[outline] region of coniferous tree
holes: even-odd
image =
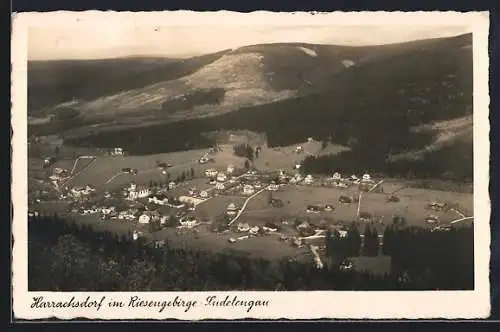
[[[361,238],[358,227],[357,228],[356,222],[352,222],[349,227],[348,229],[347,236],[347,241],[348,253],[349,255],[354,257],[359,256],[360,251],[361,247]]]
[[[366,225],[364,232],[364,234],[363,247],[362,252],[364,256],[370,256],[372,255],[373,247],[373,238],[371,230],[372,229],[368,226],[370,225]]]

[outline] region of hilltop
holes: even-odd
[[[296,43],[252,45],[186,59],[132,58],[85,61],[81,60],[28,62],[28,86],[29,114],[39,117],[57,115],[62,111],[70,110],[79,115],[79,125],[97,123],[101,125],[107,123],[114,127],[121,125],[131,126],[152,123],[183,120],[208,116],[216,116],[242,108],[263,105],[307,95],[315,92],[329,90],[344,79],[341,75],[349,72],[355,68],[412,51],[419,51],[449,42],[437,39],[390,45],[358,47]]]

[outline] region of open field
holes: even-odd
[[[246,198],[245,197],[224,195],[219,195],[208,200],[196,206],[196,214],[200,217],[204,217],[215,218],[225,214],[227,206],[231,203],[234,203],[237,207],[241,207],[244,202]]]
[[[160,170],[157,166],[157,162],[165,162],[170,163],[174,166],[166,170],[172,180],[183,172],[188,172],[191,168],[195,171],[195,176],[204,176],[203,172],[209,168],[215,168],[223,170],[230,164],[234,164],[237,168],[244,165],[244,159],[233,155],[232,150],[226,149],[213,156],[216,161],[204,164],[200,164],[198,161],[201,156],[207,152],[206,150],[193,150],[171,153],[142,156],[99,156],[92,165],[76,176],[67,183],[68,186],[84,185],[89,184],[103,189],[110,190],[123,186],[133,181],[139,184],[146,184],[151,180],[156,181],[165,180],[166,176],[162,174]],[[123,174],[119,174],[123,168],[134,168],[139,170],[138,175]],[[112,178],[111,182],[105,183]]]
[[[251,201],[240,219],[249,222],[263,223],[270,220],[292,220],[296,218],[307,219],[317,222],[324,220],[328,222],[339,221],[350,222],[357,214],[357,203],[341,204],[337,201],[341,195],[356,194],[351,190],[331,188],[288,186],[283,190],[272,193],[273,198],[280,199],[285,203],[283,208],[267,207],[267,196],[263,195]],[[431,214],[439,216],[441,223],[448,223],[460,217],[460,215],[451,211],[433,211],[428,208],[428,203],[434,200],[452,202],[457,203],[464,214],[471,216],[473,208],[473,196],[468,194],[451,193],[410,188],[406,188],[397,193],[401,201],[397,203],[387,203],[385,194],[377,193],[366,193],[362,195],[360,212],[369,212],[375,217],[383,217],[385,226],[390,224],[394,215],[404,216],[409,225],[424,226],[424,218]],[[316,204],[321,205],[330,204],[334,206],[335,210],[330,212],[308,213],[305,210],[308,204]]]
[[[301,163],[302,160],[309,155],[336,154],[346,150],[347,148],[340,145],[328,144],[325,150],[321,148],[322,143],[317,141],[307,142],[300,144],[287,146],[283,147],[271,148],[264,146],[262,148],[258,158],[255,159],[253,164],[258,169],[266,171],[271,170],[284,169],[284,170],[293,168],[297,163]],[[303,149],[302,153],[297,153],[295,150],[300,145]]]

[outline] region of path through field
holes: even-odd
[[[249,201],[258,195],[266,189],[264,188],[255,193],[251,196],[247,198],[242,206],[242,207],[237,214],[228,224],[229,226],[235,222],[241,215],[244,211]]]

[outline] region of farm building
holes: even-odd
[[[123,220],[132,220],[136,219],[139,214],[139,211],[136,209],[128,209],[130,210],[121,211],[118,215],[118,219]]]
[[[149,197],[151,195],[151,191],[148,187],[144,186],[137,186],[133,184],[129,187],[128,194],[128,199],[130,200],[134,200],[136,199]]]
[[[215,189],[220,190],[225,190],[225,184],[220,182],[217,182],[215,186]]]
[[[160,194],[156,194],[151,197],[148,198],[148,202],[153,203],[159,205],[164,205],[168,204],[168,198],[164,195]]]
[[[237,230],[240,232],[248,232],[250,229],[250,227],[248,223],[239,223],[237,227]]]
[[[439,221],[439,216],[434,215],[430,215],[426,217],[425,222],[428,223],[438,223]]]
[[[151,218],[148,214],[144,213],[146,214],[143,214],[139,216],[139,221],[138,219],[139,224],[149,224],[149,222],[151,219]]]
[[[315,205],[308,205],[306,208],[306,212],[311,213],[319,213],[321,210],[321,208]]]
[[[209,169],[205,170],[205,173],[206,177],[212,178],[217,176],[218,172],[217,170],[212,168],[213,169]]]
[[[192,188],[190,188],[188,192],[188,193],[190,196],[194,196],[198,195],[198,190],[194,187]]]
[[[79,197],[88,195],[95,191],[95,190],[92,186],[86,185],[88,186],[81,186],[73,187],[70,192],[70,194],[74,197]]]
[[[227,181],[227,175],[225,173],[219,172],[217,175],[217,181],[219,182],[223,182]]]
[[[260,230],[259,226],[254,226],[249,229],[249,233],[254,235],[258,234],[259,230]]]
[[[271,191],[275,191],[279,190],[279,185],[277,185],[277,184],[273,182],[273,183],[270,184],[267,188],[267,189]]]
[[[364,174],[362,177],[362,181],[371,181],[371,176],[368,174]]]
[[[279,230],[279,226],[269,222],[262,227],[265,232],[277,232]]]
[[[115,148],[111,150],[111,155],[114,156],[120,156],[124,154],[124,153],[123,149],[119,147],[115,147]]]
[[[133,237],[132,235],[133,240],[137,240],[144,235],[143,232],[134,230],[133,233]]]
[[[168,216],[161,216],[160,220],[160,224],[162,225],[166,224],[168,220]]]
[[[176,188],[176,183],[174,181],[170,181],[172,182],[169,182],[168,186],[169,190],[172,190]]]
[[[238,211],[238,209],[234,203],[231,203],[227,206],[226,211],[227,215],[232,216],[232,215],[236,215]]]
[[[200,193],[200,197],[203,198],[208,198],[208,196],[209,196],[207,191],[206,190],[202,190]]]
[[[252,185],[246,184],[248,185],[245,185],[243,189],[243,193],[246,195],[251,195],[255,193],[255,189]]]
[[[330,212],[334,210],[335,209],[333,205],[329,204],[326,204],[324,210],[328,212]]]
[[[295,152],[297,153],[301,153],[303,151],[303,147],[302,146],[298,146],[295,148]]]
[[[235,170],[235,166],[231,164],[229,166],[228,164],[226,171],[228,174],[232,174]]]
[[[180,220],[180,222],[181,226],[190,228],[195,226],[197,223],[197,221],[195,217],[193,216],[188,216]]]
[[[434,210],[443,210],[446,206],[446,204],[441,202],[434,201],[429,203],[429,208],[433,209]]]
[[[314,181],[314,177],[313,179],[312,174],[311,176],[310,174],[306,176],[304,180],[304,183],[308,185],[312,184]]]
[[[296,227],[298,230],[302,229],[306,229],[311,227],[309,223],[305,221],[303,222],[296,226]]]
[[[332,176],[332,180],[336,181],[340,181],[342,178],[341,174],[339,172],[335,172]]]
[[[114,212],[116,211],[114,210],[116,210],[114,206],[110,206],[112,207],[105,207],[101,208],[101,213],[104,215],[109,215]]]

